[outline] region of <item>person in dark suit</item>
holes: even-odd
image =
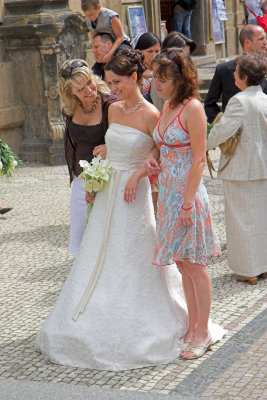
[[[212,123],[219,112],[224,111],[230,98],[241,91],[235,84],[234,72],[236,68],[236,60],[232,60],[221,64],[216,67],[215,73],[210,86],[205,102],[204,106],[207,117],[209,123]],[[246,25],[240,30],[239,40],[243,50],[243,53],[248,54],[266,55],[267,43],[265,32],[259,25]],[[267,93],[267,79],[261,85],[264,93]],[[222,98],[222,110],[220,108],[218,104],[220,97]]]

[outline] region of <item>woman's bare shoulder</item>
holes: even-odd
[[[186,108],[191,109],[189,110],[197,109],[201,107],[203,108],[201,101],[196,98],[191,98],[189,102],[188,103],[187,105],[186,103]]]
[[[109,105],[108,111],[109,117],[112,116],[114,116],[120,109],[121,111],[121,103],[123,102],[119,101],[116,101]]]
[[[203,105],[198,99],[194,98],[192,98],[186,105],[184,111],[185,109],[186,115],[190,116],[199,115],[205,114]]]
[[[116,101],[112,103],[111,103],[109,107],[110,110],[116,110],[120,108],[121,108],[122,101]]]
[[[150,115],[149,116],[150,118],[154,118],[159,119],[160,115],[160,113],[158,109],[152,104],[146,100],[144,102],[144,111],[146,112],[146,116]]]

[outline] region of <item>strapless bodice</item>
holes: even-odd
[[[137,129],[127,126],[116,123],[112,123],[108,129],[106,133],[105,139],[107,147],[107,158],[114,166],[121,167],[142,166],[144,162],[154,146],[154,142],[152,137]]]

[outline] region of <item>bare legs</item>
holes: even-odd
[[[177,266],[182,274],[182,278],[184,291],[188,309],[189,321],[189,326],[184,341],[187,342],[191,342],[191,346],[206,346],[211,340],[211,336],[208,330],[208,325],[211,303],[211,295],[212,291],[210,278],[206,266],[189,262],[188,260],[183,260],[183,262],[177,262]],[[190,355],[189,351],[181,354]]]

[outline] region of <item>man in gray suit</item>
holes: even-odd
[[[222,99],[222,111],[224,112],[226,106],[230,98],[241,90],[235,86],[234,72],[236,67],[236,60],[233,60],[220,64],[216,68],[215,73],[210,86],[205,102],[204,107],[209,123],[212,123],[216,116],[221,111],[218,103],[220,96]],[[240,32],[239,38],[244,54],[251,54],[266,55],[267,45],[266,35],[263,29],[257,25],[245,25]],[[264,93],[267,93],[267,81],[265,80],[261,85]]]

